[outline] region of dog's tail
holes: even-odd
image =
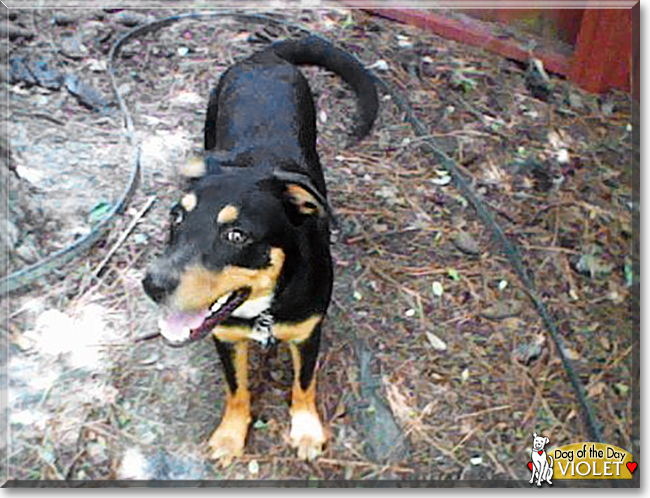
[[[368,134],[376,118],[379,106],[379,101],[376,87],[371,74],[354,56],[336,47],[324,39],[313,35],[295,40],[290,39],[276,42],[271,45],[271,49],[281,58],[293,64],[310,64],[323,67],[339,75],[355,92],[358,103],[359,124],[353,129],[353,135],[359,140]]]

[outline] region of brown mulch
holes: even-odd
[[[10,476],[17,479],[71,478],[282,479],[526,479],[532,431],[550,436],[552,447],[588,440],[576,399],[552,342],[520,281],[478,217],[412,131],[391,99],[383,97],[380,117],[370,137],[354,148],[344,149],[355,103],[337,76],[306,67],[319,109],[319,147],[338,224],[333,249],[336,267],[335,292],[326,326],[319,378],[319,407],[332,436],[323,457],[313,463],[298,462],[287,443],[291,374],[285,349],[257,351],[251,363],[254,421],[245,456],[225,470],[205,462],[204,443],[219,419],[224,382],[210,340],[176,351],[154,341],[134,345],[134,338],[156,330],[156,312],[138,285],[148,261],[163,247],[169,206],[179,197],[176,166],[201,149],[203,115],[209,89],[228,65],[262,46],[250,40],[285,37],[283,30],[212,20],[183,22],[146,35],[125,47],[116,74],[143,147],[144,180],[129,209],[106,240],[64,271],[9,298]],[[550,102],[534,99],[524,85],[525,66],[355,10],[277,12],[345,46],[407,97],[439,146],[452,157],[508,236],[521,247],[523,259],[556,324],[600,426],[603,441],[636,452],[632,358],[639,350],[632,317],[632,275],[631,102],[625,94],[592,96],[556,77]],[[122,116],[115,107],[102,113],[83,107],[72,94],[18,83],[9,86],[9,142],[17,172],[37,170],[48,156],[69,165],[74,158],[79,184],[70,194],[70,237],[97,207],[96,202],[123,188],[129,150],[121,135]],[[16,11],[11,24],[32,34],[12,37],[11,50],[53,51],[61,64],[110,97],[108,81],[98,68],[117,37],[128,29],[129,13],[97,10],[59,11]],[[157,200],[113,256],[100,279],[91,274],[151,196]],[[171,15],[173,11],[139,11],[140,20]],[[86,349],[56,344],[59,332]],[[83,50],[66,39],[79,35]],[[64,124],[38,118],[45,113]],[[39,226],[19,226],[26,233]]]

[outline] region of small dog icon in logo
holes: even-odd
[[[529,462],[528,466],[532,473],[529,483],[532,484],[537,477],[537,486],[541,486],[542,481],[546,481],[550,485],[552,485],[551,480],[553,476],[553,458],[547,455],[544,448],[550,441],[548,437],[538,436],[537,433],[533,433],[533,446],[531,454],[532,462]]]

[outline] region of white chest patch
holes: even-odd
[[[236,309],[231,315],[235,317],[249,319],[257,317],[263,312],[269,309],[273,300],[273,294],[270,295],[247,301]]]

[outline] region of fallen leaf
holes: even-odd
[[[576,269],[579,273],[590,276],[592,278],[606,276],[611,273],[615,266],[613,263],[606,261],[602,255],[602,248],[595,244],[593,244],[586,247],[583,254],[580,257],[575,266]]]
[[[431,178],[430,182],[436,185],[441,186],[448,185],[451,181],[451,176],[447,175],[432,179]]]
[[[408,424],[412,422],[414,410],[407,397],[398,386],[392,383],[385,378],[383,380],[386,387],[386,398],[394,415],[403,423]]]
[[[467,254],[474,255],[478,255],[481,251],[479,245],[471,235],[464,231],[457,231],[452,238],[452,243],[461,251]]]
[[[444,351],[448,348],[447,347],[446,343],[434,334],[430,332],[426,331],[425,334],[429,343],[435,350],[440,351]]]
[[[614,267],[614,265],[606,262],[599,256],[590,254],[586,254],[581,256],[576,266],[577,270],[581,273],[588,274],[593,278],[597,276],[603,276],[609,274]]]
[[[587,391],[588,397],[591,398],[598,396],[603,392],[607,385],[603,382],[597,382],[597,383],[590,387]]]
[[[456,269],[450,268],[447,271],[448,274],[450,278],[455,281],[459,281],[461,278],[459,274]]]

